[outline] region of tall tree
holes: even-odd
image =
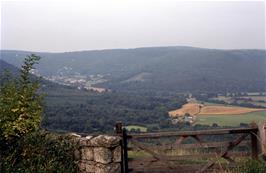
[[[25,58],[23,65],[22,65],[19,78],[16,78],[9,76],[6,79],[0,89],[0,136],[1,140],[7,140],[22,136],[39,128],[42,114],[43,110],[42,105],[42,94],[38,94],[39,84],[39,80],[33,80],[30,71],[34,69],[34,65],[37,64],[40,59],[38,55],[31,54]]]

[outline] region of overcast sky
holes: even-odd
[[[68,51],[121,48],[150,47],[153,46],[188,46],[223,49],[265,49],[265,1],[251,2],[242,1],[238,2],[219,1],[221,2],[202,2],[166,0],[112,0],[54,1],[35,1],[1,1],[1,49],[59,52]]]

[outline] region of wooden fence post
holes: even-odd
[[[125,173],[128,173],[128,158],[127,145],[127,141],[128,143],[127,138],[127,132],[126,128],[123,128],[122,132],[123,136],[122,134],[123,138],[123,151],[124,157],[123,155],[124,161],[124,169]]]
[[[251,142],[252,158],[254,159],[258,159],[259,150],[257,149],[259,148],[258,145],[259,144],[258,141],[259,140],[258,137],[259,139],[258,133],[258,129],[250,131],[251,141]],[[256,123],[251,123],[250,126],[253,127],[258,127]]]
[[[122,140],[120,141],[121,151],[121,163],[120,165],[121,169],[121,173],[122,173],[126,172],[124,170],[124,154],[123,139],[123,128],[122,130],[123,125],[122,122],[117,122],[115,126],[115,130],[116,134],[122,137]]]
[[[122,135],[122,123],[121,122],[117,122],[115,128],[116,126],[116,134]]]
[[[263,121],[258,123],[259,137],[260,147],[259,145],[260,149],[260,154],[266,154],[266,121]]]

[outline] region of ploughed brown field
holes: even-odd
[[[184,105],[183,104],[182,108],[168,112],[171,117],[183,116],[184,115],[187,113],[191,115],[239,115],[252,112],[261,111],[265,111],[266,109],[249,108],[243,107],[232,106],[214,105],[205,105],[197,103],[188,103]]]

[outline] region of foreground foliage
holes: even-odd
[[[76,166],[74,161],[73,152],[75,146],[71,139],[67,136],[62,135],[54,134],[44,131],[38,131],[26,135],[15,141],[4,150],[1,150],[0,163],[0,172],[13,173],[28,173],[32,172],[37,173],[70,173],[75,172]]]
[[[26,57],[23,65],[22,65],[19,78],[14,78],[10,75],[5,75],[5,79],[0,89],[0,140],[12,140],[15,138],[22,137],[22,136],[39,128],[40,123],[41,119],[41,115],[43,111],[42,104],[42,95],[38,94],[39,84],[38,80],[33,81],[29,78],[31,77],[30,72],[35,64],[39,61],[40,57],[35,55],[31,55]]]
[[[71,141],[67,136],[52,134],[39,129],[43,110],[42,101],[42,96],[39,92],[39,81],[34,77],[30,73],[34,65],[39,61],[40,57],[35,55],[31,55],[26,57],[18,77],[14,77],[10,74],[6,73],[3,80],[1,80],[0,97],[0,172],[7,173],[49,173],[62,172],[66,173],[75,172],[75,165],[73,157],[74,144]]]

